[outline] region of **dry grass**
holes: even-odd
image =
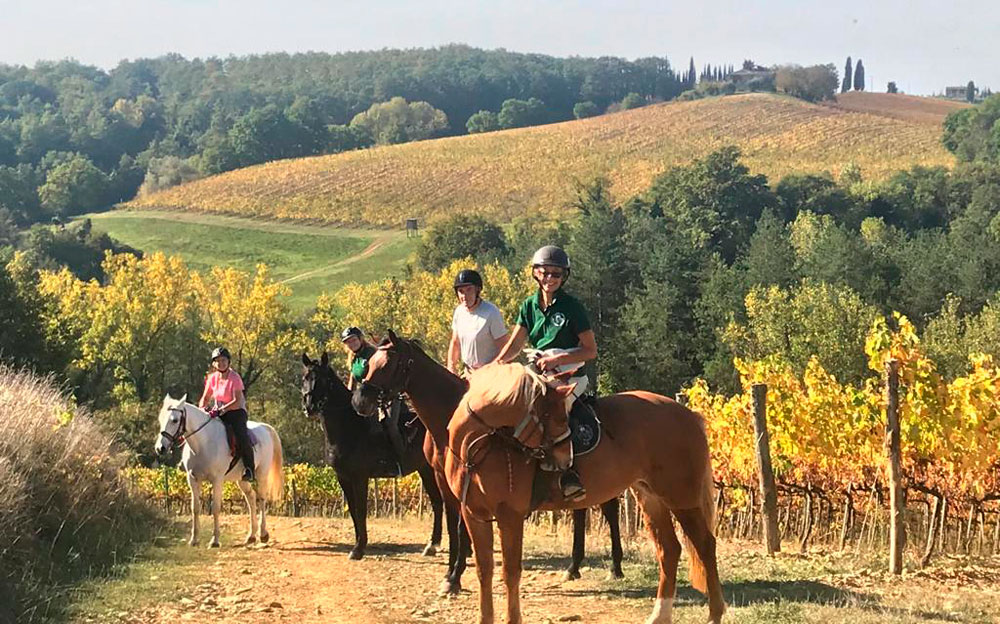
[[[0,621],[30,622],[44,620],[58,614],[64,593],[56,589],[66,583],[125,561],[139,536],[147,536],[154,514],[140,502],[129,499],[119,474],[120,464],[107,438],[86,415],[75,410],[69,399],[50,381],[0,365]]]
[[[867,177],[880,178],[913,165],[952,165],[953,159],[940,144],[940,126],[876,113],[883,98],[875,96],[865,112],[810,104],[791,98],[765,94],[744,95],[662,104],[600,117],[543,126],[383,147],[328,156],[273,162],[208,178],[140,198],[127,205],[131,208],[178,209],[210,213],[359,225],[399,226],[407,216],[432,221],[457,211],[486,214],[500,221],[539,211],[553,217],[563,211],[577,181],[603,174],[612,180],[614,193],[621,199],[646,189],[654,177],[672,165],[684,164],[730,143],[741,146],[747,166],[776,180],[787,173],[829,171],[835,174],[847,163],[857,163]],[[849,98],[860,102],[874,94]]]

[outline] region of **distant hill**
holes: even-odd
[[[612,181],[614,193],[621,199],[644,190],[655,176],[671,165],[684,164],[724,145],[740,145],[747,166],[775,181],[785,174],[829,171],[835,175],[849,162],[860,166],[864,177],[881,178],[914,165],[951,165],[954,158],[940,145],[941,124],[952,103],[901,96],[854,93],[840,97],[835,105],[817,105],[773,94],[750,94],[662,104],[588,119],[478,135],[462,136],[316,157],[270,162],[178,186],[126,203],[132,209],[165,209],[357,225],[399,226],[407,216],[431,222],[453,212],[482,213],[502,221],[526,214],[558,215],[572,196],[575,181],[605,175]]]
[[[867,113],[940,127],[945,117],[953,112],[967,107],[971,104],[938,98],[923,97],[901,94],[873,93],[854,91],[837,95],[835,107],[847,111]]]

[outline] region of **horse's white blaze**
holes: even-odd
[[[231,471],[227,472],[231,459],[224,426],[221,421],[210,422],[206,412],[182,399],[176,401],[168,395],[164,400],[159,418],[161,430],[175,435],[180,427],[180,414],[185,414],[185,443],[182,453],[181,465],[187,474],[192,491],[192,542],[196,542],[198,535],[198,503],[201,489],[196,487],[199,481],[206,481],[212,484],[214,529],[212,543],[218,545],[222,486],[225,481],[240,482],[243,470],[242,462],[238,461]],[[248,421],[247,426],[255,438],[254,455],[257,483],[255,487],[245,491],[251,518],[250,537],[257,538],[259,525],[261,535],[266,535],[266,501],[278,501],[283,493],[284,483],[282,446],[276,431],[267,424]],[[157,451],[166,441],[162,435],[157,436]],[[249,500],[251,494],[255,500]]]
[[[672,620],[672,612],[673,598],[659,598],[655,600],[653,612],[647,620],[645,624],[671,624]]]

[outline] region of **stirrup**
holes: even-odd
[[[242,481],[253,482],[256,480],[254,471],[249,468],[245,468],[242,475]]]
[[[560,486],[565,500],[573,502],[579,501],[586,497],[586,490],[580,480],[578,473],[572,467],[564,472],[560,477]]]

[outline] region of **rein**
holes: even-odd
[[[521,438],[530,423],[535,425],[532,431],[543,428],[533,409],[529,409],[512,432],[509,427],[494,427],[485,422],[466,400],[466,411],[468,416],[487,430],[463,446],[464,453],[456,452],[449,443],[447,449],[463,464],[464,472],[461,488],[460,503],[465,507],[472,476],[493,447],[488,445],[479,457],[474,456],[474,448],[481,443],[488,443],[490,439],[495,437],[506,443],[508,449],[513,448],[528,457],[539,461],[545,458],[547,451],[570,439],[571,432],[569,428],[548,444],[538,447],[528,446]],[[513,491],[513,477],[509,451],[507,455],[508,469],[508,481],[509,491]]]
[[[189,434],[185,434],[186,424],[186,407],[173,407],[168,409],[171,412],[181,412],[178,428],[173,435],[165,430],[161,430],[160,435],[170,441],[169,451],[177,447],[184,444],[186,440],[192,437],[200,431],[212,421],[210,417],[205,422]]]

